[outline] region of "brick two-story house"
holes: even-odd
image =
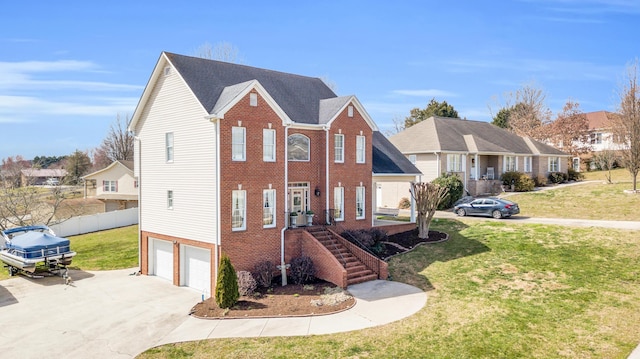
[[[176,285],[185,285],[210,293],[214,285],[220,254],[227,254],[237,270],[253,270],[256,263],[266,260],[285,267],[293,256],[312,255],[320,276],[342,286],[348,285],[346,268],[305,229],[291,229],[290,213],[297,213],[297,224],[306,223],[302,216],[308,211],[314,211],[313,224],[337,223],[342,228],[369,228],[373,225],[372,190],[372,164],[374,135],[379,130],[355,96],[338,97],[320,79],[162,52],[129,126],[136,136],[135,174],[139,179],[141,272],[169,279]],[[377,277],[386,277],[386,264],[377,263]],[[408,172],[419,172],[410,163]]]

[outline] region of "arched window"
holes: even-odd
[[[288,160],[293,161],[309,161],[310,157],[309,156],[310,141],[308,137],[301,134],[293,134],[288,137]]]

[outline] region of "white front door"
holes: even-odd
[[[302,188],[291,188],[290,205],[290,211],[295,212],[299,214],[303,213],[305,210],[305,190]]]

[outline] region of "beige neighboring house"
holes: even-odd
[[[106,212],[138,207],[138,184],[133,171],[134,166],[133,161],[119,160],[121,161],[115,161],[107,167],[103,169],[84,176],[84,190],[85,198],[90,197],[96,198],[104,203]]]
[[[389,141],[419,169],[422,174],[420,182],[429,182],[445,173],[457,174],[462,180],[467,191],[472,195],[494,194],[500,192],[502,183],[500,177],[502,173],[510,171],[524,172],[534,178],[538,176],[546,176],[551,172],[567,172],[566,163],[570,155],[555,148],[527,137],[521,137],[487,122],[437,117],[431,117],[390,137]],[[409,189],[407,183],[381,183],[382,198],[378,206],[395,208],[403,197],[410,198]]]

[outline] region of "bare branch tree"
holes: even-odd
[[[611,171],[615,166],[617,158],[615,151],[608,149],[596,153],[593,157],[593,161],[597,168],[605,171],[605,178],[608,184],[612,184],[612,178]]]
[[[214,47],[208,41],[198,47],[194,52],[195,56],[207,59],[241,64],[244,63],[240,57],[240,53],[238,48],[229,42],[224,41],[217,43]]]
[[[436,184],[428,182],[411,183],[411,194],[416,203],[417,216],[418,234],[419,238],[424,239],[428,238],[430,224],[437,208],[440,203],[446,196],[448,192],[448,187],[442,187]]]
[[[396,116],[392,120],[393,127],[389,130],[386,130],[384,134],[386,135],[384,136],[391,136],[395,134],[399,133],[405,130],[405,120]]]
[[[589,136],[589,123],[587,117],[580,109],[579,103],[568,100],[554,122],[551,122],[549,134],[552,140],[564,151],[574,156],[589,152],[591,148]]]
[[[509,115],[508,124],[512,132],[520,136],[524,136],[533,138],[537,140],[545,140],[549,137],[547,131],[551,116],[551,112],[545,103],[546,95],[542,89],[538,88],[533,84],[526,84],[521,89],[507,94],[507,104],[503,107],[509,109]]]
[[[632,177],[633,181],[633,192],[637,191],[637,176],[640,169],[640,86],[638,83],[638,58],[628,65],[625,79],[619,94],[620,100],[618,107],[618,113],[613,116],[611,120],[614,139],[621,147],[620,152],[623,166],[628,170]]]
[[[134,152],[134,138],[133,134],[127,131],[127,127],[130,120],[127,114],[126,121],[122,121],[120,116],[118,113],[115,123],[112,124],[106,138],[103,141],[99,149],[94,152],[94,156],[99,153],[103,154],[109,160],[109,164],[114,161],[119,160],[133,160]]]

